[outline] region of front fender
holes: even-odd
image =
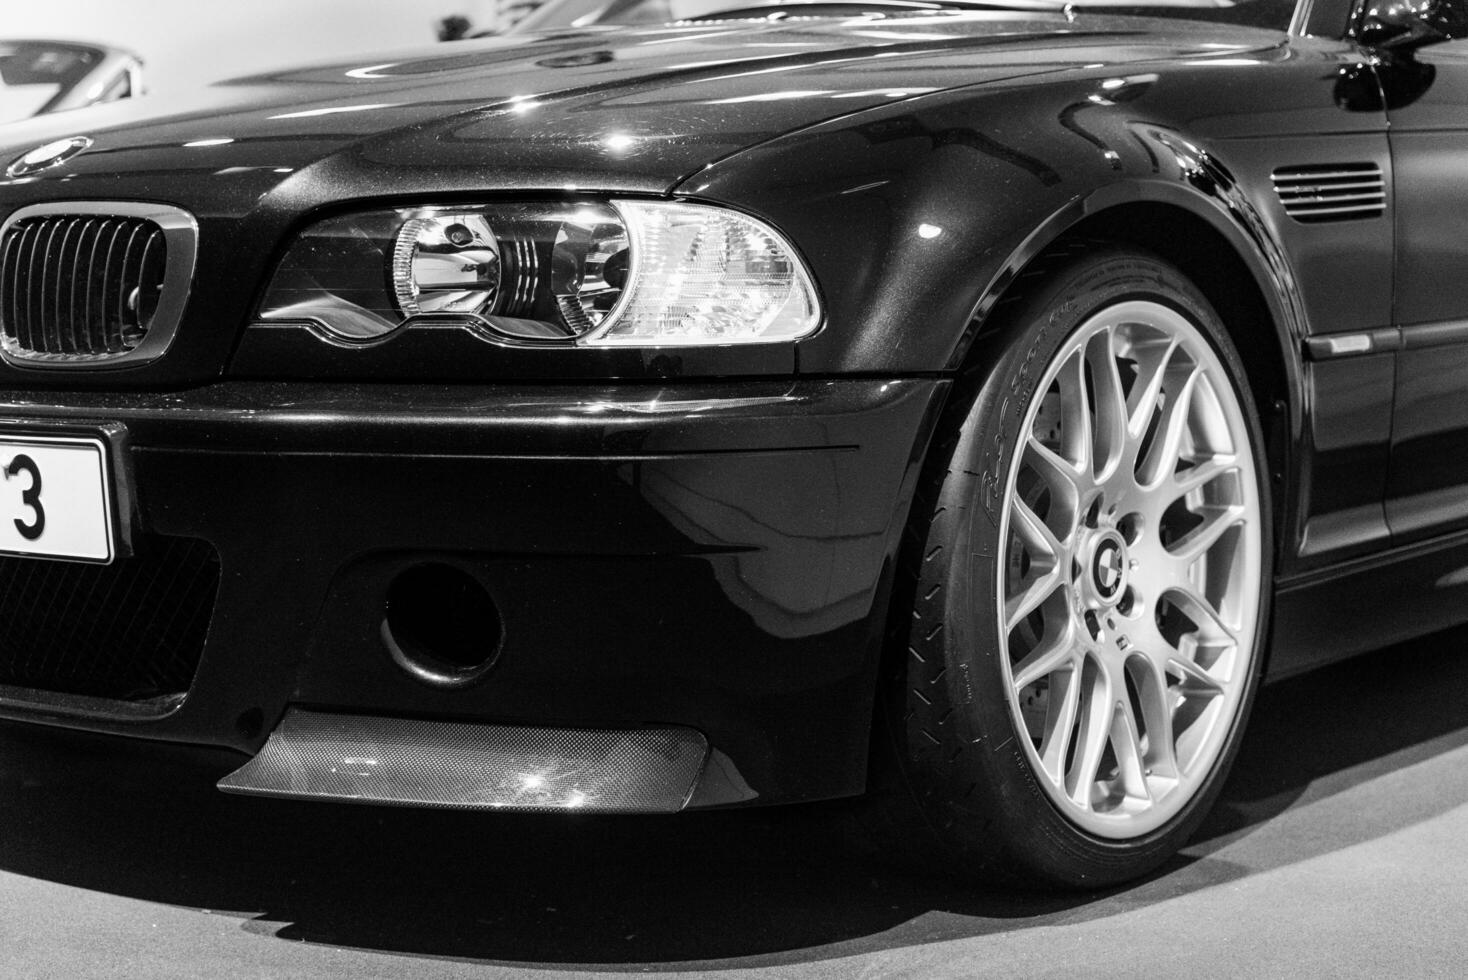
[[[929,95],[792,133],[713,165],[676,187],[675,194],[742,206],[781,227],[804,253],[823,290],[828,314],[825,328],[798,347],[798,368],[808,374],[946,372],[963,363],[977,326],[1029,261],[1077,224],[1107,209],[1143,202],[1174,207],[1213,228],[1246,265],[1269,309],[1287,377],[1298,379],[1299,338],[1308,332],[1308,316],[1296,270],[1258,188],[1235,177],[1234,154],[1250,155],[1234,131],[1225,138],[1194,132],[1173,121],[1199,93],[1189,79],[1148,73],[1116,79],[1094,70]],[[1250,158],[1242,169],[1258,171],[1258,162]]]

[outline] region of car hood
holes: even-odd
[[[278,189],[284,206],[308,207],[314,199],[491,188],[507,190],[576,188],[609,192],[663,192],[709,163],[795,128],[938,90],[1060,70],[1188,57],[1219,58],[1279,42],[1278,34],[1179,22],[1088,16],[947,12],[919,17],[677,25],[642,29],[597,29],[488,39],[241,78],[173,97],[152,96],[14,125],[0,131],[0,166],[47,140],[81,134],[94,140],[87,152],[51,170],[18,179],[0,178],[0,200],[15,203],[57,197],[60,184],[76,197],[123,196],[240,213]]]

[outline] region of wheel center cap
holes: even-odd
[[[1119,598],[1125,586],[1128,563],[1125,542],[1117,532],[1107,532],[1097,539],[1093,549],[1091,567],[1092,587],[1097,597],[1104,603],[1113,603]]]

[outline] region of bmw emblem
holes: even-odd
[[[1124,557],[1120,542],[1114,539],[1106,539],[1096,548],[1093,574],[1097,594],[1103,599],[1109,601],[1116,597],[1122,585]]]
[[[11,178],[25,177],[61,164],[89,148],[94,142],[89,136],[73,136],[45,144],[29,151],[13,161],[6,170],[6,175]]]

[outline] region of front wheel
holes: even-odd
[[[887,698],[897,763],[927,830],[960,866],[1073,886],[1101,886],[1136,877],[1158,866],[1186,842],[1216,795],[1238,745],[1260,672],[1270,581],[1269,512],[1260,429],[1238,353],[1206,300],[1178,271],[1153,256],[1103,247],[1062,262],[1007,311],[992,338],[998,352],[946,425],[913,519],[920,546],[909,555],[900,668]]]

